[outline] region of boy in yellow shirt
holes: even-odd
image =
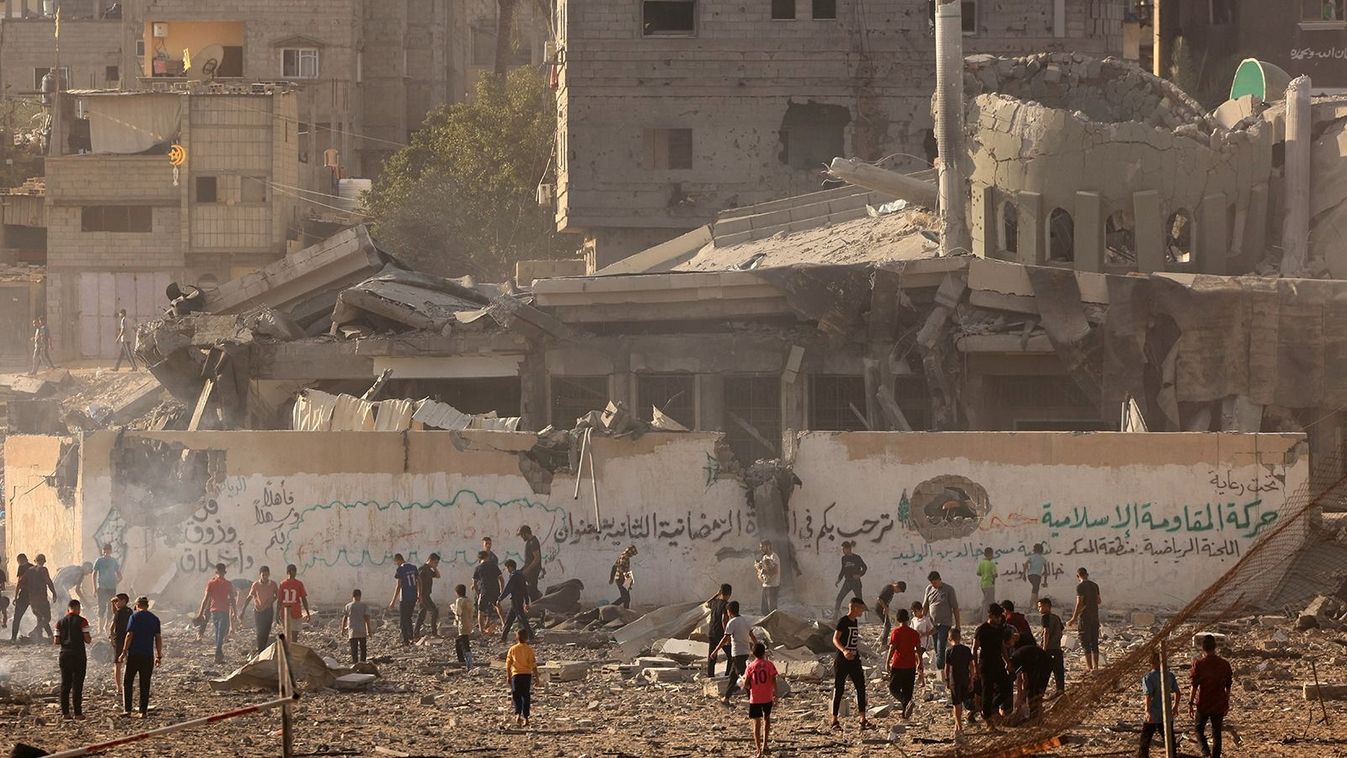
[[[507,683],[510,687],[516,716],[516,725],[522,727],[527,727],[529,723],[531,700],[531,687],[533,678],[537,671],[536,657],[533,648],[528,644],[529,630],[521,627],[516,634],[518,642],[510,647],[506,657]]]

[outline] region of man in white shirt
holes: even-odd
[[[761,554],[755,563],[755,567],[762,589],[760,613],[764,616],[772,612],[777,608],[781,578],[781,564],[770,541],[764,540],[760,545]]]
[[[727,606],[729,620],[725,626],[725,633],[719,644],[709,655],[709,660],[714,660],[719,650],[728,644],[730,648],[728,671],[729,683],[722,702],[728,705],[731,697],[739,688],[739,678],[746,672],[747,660],[757,639],[752,630],[752,623],[746,618],[740,615],[740,606],[738,601],[730,601]]]

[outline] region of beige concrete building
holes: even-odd
[[[730,5],[706,0],[558,0],[556,16],[559,80],[557,223],[560,230],[587,235],[590,261],[598,267],[708,222],[717,211],[820,189],[822,165],[838,154],[872,160],[894,155],[910,169],[929,164],[935,151],[930,112],[935,60],[932,22],[926,0],[787,0]],[[1070,51],[1099,55],[1121,53],[1124,5],[1121,0],[964,0],[965,52]]]
[[[138,321],[159,317],[165,304],[164,289],[172,280],[207,285],[240,276],[285,254],[288,240],[298,238],[303,196],[298,149],[297,96],[283,87],[264,88],[215,86],[192,93],[143,93],[76,91],[62,96],[63,116],[53,141],[64,154],[47,157],[46,198],[48,313],[56,355],[65,360],[115,356],[116,310],[124,308]],[[183,145],[189,157],[176,173],[167,154],[169,144]]]
[[[64,71],[67,86],[85,88],[118,87],[121,79],[120,17],[107,14],[111,3],[104,0],[63,0],[58,4],[62,12],[59,64]],[[43,0],[0,0],[0,90],[8,97],[40,92],[42,79],[58,62],[54,15],[45,15]]]

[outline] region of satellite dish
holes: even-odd
[[[188,80],[209,81],[215,78],[224,55],[224,46],[217,44],[211,44],[191,53],[191,67],[185,74]]]

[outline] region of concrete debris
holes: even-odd
[[[587,677],[591,666],[591,662],[581,661],[563,661],[559,662],[551,662],[539,667],[540,671],[547,674],[550,681],[565,682],[580,681]]]
[[[691,681],[694,674],[692,670],[674,667],[646,667],[641,670],[641,677],[650,683],[663,684],[678,683]]]
[[[212,690],[249,690],[254,689],[275,691],[278,681],[277,666],[278,644],[274,643],[251,658],[248,663],[226,676],[209,681]],[[312,688],[333,687],[337,678],[351,673],[350,667],[332,666],[317,652],[309,647],[292,642],[289,646],[290,669],[296,681]],[[373,676],[368,674],[357,674],[358,677]]]
[[[457,431],[468,429],[485,429],[501,431],[516,431],[520,421],[519,417],[501,418],[494,412],[483,414],[465,414],[447,404],[427,399],[416,401],[405,399],[391,399],[371,401],[345,394],[334,395],[309,387],[298,394],[291,412],[291,429],[299,431],[406,431],[416,429],[433,428]]]
[[[683,665],[707,661],[708,645],[705,641],[700,642],[687,639],[668,639],[659,645],[658,651],[661,656],[672,659]]]
[[[618,643],[617,654],[620,659],[631,659],[651,649],[655,640],[686,637],[699,624],[710,615],[703,603],[685,603],[666,606],[648,613],[614,633],[613,638]]]
[[[1306,701],[1331,700],[1347,700],[1347,684],[1316,684],[1307,683],[1302,686],[1303,696]]]
[[[806,620],[781,609],[777,609],[761,619],[755,624],[755,628],[766,632],[774,646],[783,646],[791,648],[805,648],[816,653],[832,652],[832,629],[817,621]]]

